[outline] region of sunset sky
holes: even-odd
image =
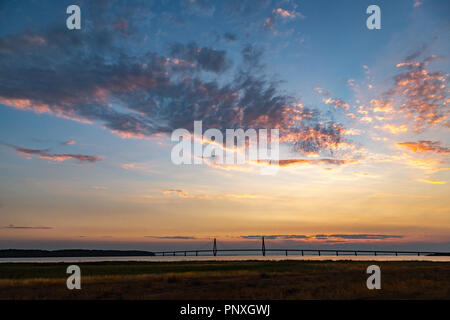
[[[423,250],[450,250],[450,131],[448,85],[450,41],[450,2],[437,0],[362,1],[227,0],[131,1],[21,0],[0,2],[0,248],[116,248],[120,249],[205,248],[215,237],[224,247],[259,246],[259,236],[267,236],[267,247],[400,248]],[[174,165],[171,160],[171,133],[180,127],[192,131],[195,120],[202,120],[204,128],[280,129],[280,167],[276,175],[260,175],[259,167],[264,164],[251,162],[241,165]],[[366,29],[366,8],[373,3],[381,7],[381,30]],[[72,4],[81,6],[82,30],[68,30],[66,8]]]

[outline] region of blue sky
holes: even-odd
[[[376,1],[208,1],[204,0],[156,1],[11,1],[0,5],[0,247],[52,246],[127,247],[163,246],[162,241],[174,237],[168,245],[196,245],[191,241],[181,242],[176,237],[183,236],[204,242],[213,237],[246,242],[249,235],[281,235],[276,241],[287,241],[283,235],[299,235],[297,241],[289,240],[289,245],[359,246],[420,246],[424,248],[447,248],[449,241],[449,163],[448,102],[449,2],[428,0]],[[176,166],[170,161],[170,133],[177,128],[192,129],[193,120],[202,120],[205,128],[280,128],[284,160],[291,160],[275,177],[261,177],[252,167]],[[73,3],[81,7],[83,29],[70,31],[66,27],[66,8]],[[381,30],[366,29],[366,8],[373,3],[381,8]],[[379,240],[367,239],[366,234],[379,235]],[[332,235],[353,235],[351,239]],[[325,241],[319,234],[330,235]]]

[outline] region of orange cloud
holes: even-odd
[[[370,102],[374,108],[373,111],[376,112],[393,112],[394,110],[392,103],[392,100],[374,99],[370,100]]]
[[[333,98],[324,98],[323,101],[326,104],[330,104],[334,105],[335,109],[340,108],[347,110],[349,109],[349,105],[342,100],[343,99]]]
[[[48,105],[35,102],[28,99],[10,99],[0,98],[0,104],[1,104],[21,110],[32,111],[36,113],[41,114],[45,113],[54,114],[59,117],[66,119],[75,121],[87,124],[91,124],[92,122],[86,119],[80,118],[75,116],[70,112],[66,110],[63,110],[57,107],[52,108]]]
[[[430,62],[440,57],[433,55],[420,62],[415,62],[410,59],[398,64],[397,67],[406,69],[406,72],[399,73],[395,78],[395,86],[386,95],[391,97],[398,96],[401,102],[399,109],[409,115],[412,116],[416,124],[416,130],[420,130],[426,126],[432,126],[439,123],[446,123],[448,116],[448,102],[446,85],[448,74],[440,72],[430,72],[425,68]]]
[[[392,124],[387,124],[380,128],[382,129],[389,132],[393,134],[397,134],[407,132],[408,130],[409,129],[405,126],[407,125],[401,125],[397,126]],[[377,125],[376,128],[379,128]]]
[[[397,143],[397,145],[408,149],[411,151],[416,152],[433,152],[442,154],[446,154],[450,153],[450,148],[442,147],[439,141],[421,141],[417,142],[401,142]]]
[[[288,18],[293,19],[298,17],[305,18],[305,16],[299,12],[294,11],[296,10],[289,11],[281,8],[278,8],[273,10],[273,14],[279,16],[283,18]]]
[[[167,195],[171,195],[173,194],[183,198],[191,198],[195,197],[188,194],[189,193],[182,191],[184,190],[176,189],[162,189],[164,190],[160,190],[163,194]]]

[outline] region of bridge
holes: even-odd
[[[217,256],[218,253],[225,253],[225,255],[234,255],[232,253],[255,253],[264,256],[269,252],[275,253],[277,252],[288,257],[289,254],[305,256],[306,255],[313,256],[330,255],[330,254],[338,256],[350,255],[355,256],[386,256],[384,255],[397,256],[401,255],[408,256],[426,256],[430,255],[441,256],[450,256],[450,252],[420,251],[409,251],[387,250],[360,250],[338,249],[306,249],[284,248],[266,248],[264,236],[262,237],[261,248],[247,248],[225,249],[218,249],[216,239],[214,239],[212,249],[184,250],[173,250],[152,252],[157,256]]]

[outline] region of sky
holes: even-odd
[[[0,3],[0,248],[106,248],[150,250],[211,247],[214,237],[223,248],[259,246],[261,235],[266,237],[266,247],[311,248],[372,248],[450,251],[450,154],[448,78],[449,69],[450,2],[437,0],[362,1],[263,0],[87,1],[13,0]],[[207,159],[201,164],[175,164],[172,160],[172,131],[182,128],[193,132],[194,121],[202,121],[203,129],[279,129],[280,157],[277,174],[261,175],[260,168],[269,164],[247,160],[244,164],[224,165]],[[368,30],[366,7],[376,3],[381,9],[381,29]],[[81,30],[68,30],[66,7],[77,4],[81,11]]]

